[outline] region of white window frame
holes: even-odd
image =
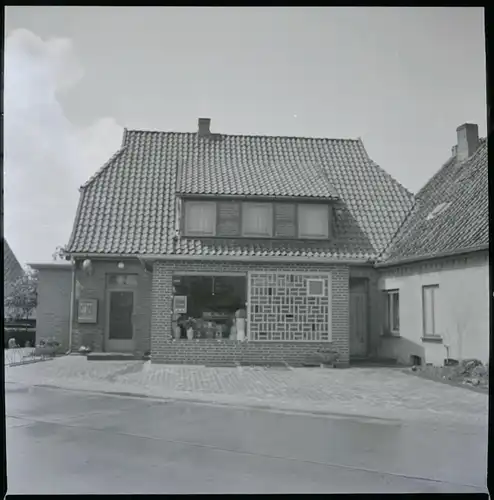
[[[184,234],[187,236],[212,237],[216,236],[217,217],[217,213],[216,202],[212,201],[186,201],[185,203]],[[190,231],[189,226],[190,217],[190,213],[189,209],[194,206],[198,206],[203,208],[207,207],[211,207],[213,210],[213,232]]]
[[[273,210],[273,204],[264,202],[244,202],[242,205],[242,221],[241,234],[243,237],[258,238],[273,238],[274,223]],[[247,220],[249,207],[255,207],[261,207],[267,211],[267,220],[269,224],[269,234],[253,233],[247,232],[245,227]]]
[[[330,215],[329,206],[325,204],[311,204],[307,203],[303,204],[301,203],[297,205],[298,235],[298,239],[329,239],[329,233]],[[326,219],[326,225],[324,234],[312,234],[304,233],[304,229],[301,225],[301,219],[302,221],[301,212],[305,210],[315,209],[313,208],[323,211],[325,208],[327,218]]]
[[[425,338],[439,338],[442,336],[437,332],[436,311],[436,294],[439,289],[439,284],[432,284],[428,285],[422,285],[422,314],[423,336]],[[426,332],[426,311],[425,307],[426,303],[426,290],[432,290],[431,298],[432,300],[431,309],[432,319],[432,333]]]
[[[384,290],[385,300],[385,332],[383,332],[389,336],[400,336],[400,331],[399,326],[395,329],[394,320],[394,305],[393,296],[398,295],[398,322],[400,318],[400,310],[399,289],[391,289],[389,290]]]
[[[325,295],[325,280],[321,278],[312,278],[307,280],[306,284],[306,288],[307,296],[312,297],[324,297]],[[320,283],[322,286],[322,292],[319,294],[311,293],[311,284],[314,283]]]

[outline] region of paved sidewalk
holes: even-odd
[[[456,423],[487,425],[488,395],[474,392],[407,375],[395,368],[352,368],[343,370],[312,368],[299,368],[295,369],[250,367],[225,368],[179,365],[154,365],[148,362],[132,361],[87,361],[85,357],[67,356],[42,363],[6,368],[6,381],[32,385],[50,385],[68,389],[124,393],[164,398],[183,399],[243,406],[260,406],[287,410],[334,413],[392,419],[437,421],[444,425]]]

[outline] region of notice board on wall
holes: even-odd
[[[176,295],[178,296],[174,296],[173,301],[173,312],[177,314],[185,314],[187,311],[187,296],[182,295],[180,296]]]
[[[78,304],[78,314],[77,319],[78,323],[96,323],[97,321],[98,299],[79,299]]]

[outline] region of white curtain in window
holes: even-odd
[[[399,292],[395,291],[388,291],[384,293],[384,328],[388,333],[392,332],[396,333],[399,332]]]
[[[386,293],[386,306],[385,325],[387,330],[392,331],[392,317],[393,313],[392,304],[392,295],[388,293]]]
[[[392,311],[393,309],[392,314],[393,314],[392,319],[392,330],[398,332],[399,330],[399,294],[397,293],[393,293],[391,299],[392,297],[392,304],[393,302]]]
[[[435,335],[434,314],[434,287],[423,287],[423,317],[424,335]]]
[[[246,236],[271,236],[272,234],[273,216],[271,204],[263,203],[255,204],[257,203],[243,203],[243,234]]]
[[[312,237],[319,238],[327,238],[329,230],[328,212],[328,207],[325,205],[311,205],[309,204],[305,205],[299,205],[299,236],[308,238]]]
[[[215,203],[213,202],[188,202],[186,205],[186,233],[193,235],[214,235],[215,233],[216,218]]]

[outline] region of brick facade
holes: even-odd
[[[136,274],[138,278],[135,288],[134,322],[134,350],[138,353],[149,351],[154,362],[199,362],[202,355],[202,362],[229,362],[233,360],[240,362],[268,357],[273,361],[282,359],[288,362],[301,362],[322,346],[332,345],[339,354],[341,363],[346,364],[349,359],[349,277],[366,277],[369,281],[370,341],[371,351],[375,343],[380,322],[376,300],[377,274],[372,268],[356,267],[351,269],[345,264],[277,264],[193,261],[155,261],[152,271],[146,271],[141,263],[133,259],[122,260],[126,266],[120,270],[117,265],[119,260],[93,260],[93,271],[90,276],[81,269],[81,261],[77,262],[76,278],[78,285],[74,313],[72,347],[75,351],[82,345],[88,345],[96,352],[105,350],[105,336],[108,314],[107,308],[108,274]],[[298,329],[289,332],[290,337],[271,336],[269,341],[258,340],[241,343],[226,340],[222,341],[173,341],[172,336],[172,311],[173,275],[183,273],[239,273],[247,275],[249,271],[255,276],[266,276],[272,280],[276,276],[282,276],[286,283],[280,288],[271,287],[275,297],[283,294],[292,275],[294,287],[289,294],[294,294],[302,309],[288,310]],[[318,298],[318,308],[313,315],[304,309],[306,299],[305,294],[307,279],[322,279],[330,293],[327,303]],[[77,301],[78,297],[98,299],[98,318],[95,324],[79,324],[77,320]],[[265,310],[262,319],[273,325],[278,321],[272,312]],[[303,322],[308,322],[309,326],[305,336]],[[260,319],[251,314],[253,325]],[[316,322],[322,325],[319,330],[311,325]],[[252,330],[260,332],[260,328]],[[295,317],[297,311],[301,314]]]
[[[317,351],[321,348],[329,346],[327,342],[264,342],[260,341],[252,342],[243,342],[231,340],[198,339],[196,340],[169,340],[164,343],[165,348],[153,357],[153,362],[176,364],[226,364],[235,363],[239,364],[260,363],[285,363],[291,366],[301,365],[307,363],[318,362]]]
[[[293,264],[268,264],[221,262],[159,261],[154,263],[153,274],[151,337],[151,356],[154,361],[164,361],[172,358],[177,362],[181,355],[185,357],[190,356],[195,352],[193,347],[186,347],[185,342],[177,342],[177,347],[172,347],[172,296],[173,290],[172,281],[174,273],[189,272],[247,273],[249,271],[270,273],[274,271],[288,275],[295,273],[310,273],[316,276],[320,273],[321,278],[326,279],[329,272],[331,277],[331,295],[330,306],[331,330],[331,343],[340,355],[340,361],[344,363],[348,362],[349,356],[349,269],[347,265],[331,264],[327,265]],[[320,347],[322,343],[293,341],[293,347],[285,349],[296,349],[300,353]],[[224,343],[220,346],[238,353],[238,349],[245,349],[241,352],[260,352],[259,348],[251,347],[235,347],[235,343]],[[281,343],[276,343],[267,350],[272,353]],[[258,342],[249,342],[244,345],[253,344],[258,344]],[[173,348],[173,354],[169,353]],[[211,348],[209,343],[207,349]]]
[[[331,341],[331,306],[330,302],[331,278],[331,273],[286,272],[274,271],[263,272],[254,271],[249,274],[250,302],[249,313],[250,339],[258,341]],[[321,295],[309,296],[308,289],[313,284],[319,289],[315,292],[321,291]]]
[[[72,340],[72,349],[77,350],[81,345],[90,346],[94,352],[105,351],[105,333],[107,329],[108,312],[107,308],[108,304],[107,295],[109,287],[108,274],[137,274],[137,285],[134,289],[135,295],[133,322],[134,328],[134,352],[143,353],[149,350],[150,342],[151,299],[150,297],[152,276],[150,272],[145,271],[142,265],[136,260],[121,260],[125,265],[124,269],[118,269],[118,260],[111,260],[103,261],[93,260],[93,271],[91,275],[86,274],[81,268],[81,262],[77,262],[76,279],[78,283],[74,312]],[[77,312],[77,302],[79,298],[89,298],[98,300],[98,314],[96,323],[78,323]]]

